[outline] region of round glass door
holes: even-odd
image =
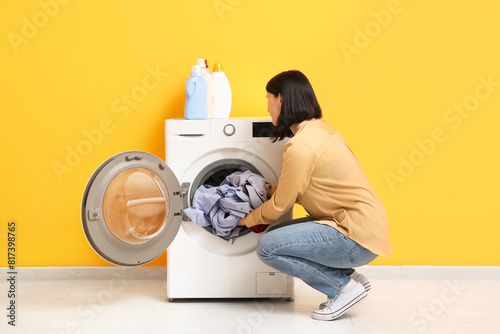
[[[107,261],[118,265],[131,266],[140,265],[151,261],[165,251],[176,235],[180,225],[182,214],[182,196],[177,178],[163,161],[155,156],[145,152],[132,151],[119,154],[107,160],[95,171],[87,184],[82,202],[82,224],[87,239],[96,252]]]
[[[125,171],[116,176],[108,186],[104,196],[103,207],[103,212],[104,220],[108,228],[113,235],[124,242],[132,244],[139,244],[148,241],[159,233],[165,225],[168,214],[168,210],[169,198],[165,184],[157,174],[150,170],[143,168],[132,168]]]

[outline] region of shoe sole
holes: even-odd
[[[341,308],[331,313],[324,314],[313,312],[312,317],[313,319],[318,320],[328,321],[336,319],[341,316],[353,307],[362,301],[367,297],[367,293],[364,290],[361,294],[356,297],[350,302]]]

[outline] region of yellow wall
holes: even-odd
[[[495,1],[426,1],[422,0],[330,1],[207,0],[203,1],[131,1],[24,0],[2,2],[0,13],[0,141],[1,145],[0,202],[0,266],[7,266],[6,235],[9,220],[17,223],[17,266],[64,266],[107,265],[88,245],[80,225],[80,199],[88,178],[97,166],[111,155],[127,150],[144,150],[164,158],[164,119],[183,116],[184,84],[197,57],[222,63],[233,89],[233,116],[266,116],[265,84],[274,75],[286,69],[301,69],[312,81],[326,119],[342,133],[359,158],[389,212],[392,243],[395,251],[389,258],[376,259],[377,265],[500,265],[496,244],[500,231],[498,214],[500,91],[499,3]],[[71,150],[83,152],[79,157],[67,158]],[[164,265],[165,254],[151,264]]]

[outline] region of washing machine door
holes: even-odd
[[[135,266],[144,264],[151,261],[163,253],[175,237],[181,224],[183,204],[180,186],[176,176],[162,160],[151,154],[139,151],[128,151],[116,155],[108,159],[98,167],[91,177],[87,184],[82,201],[81,218],[85,235],[91,246],[102,258],[114,264],[124,266]]]

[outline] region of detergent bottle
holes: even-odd
[[[185,88],[186,98],[184,113],[184,117],[189,120],[201,120],[207,118],[207,85],[205,80],[202,76],[202,71],[200,65],[193,65],[190,78],[187,80]]]
[[[207,84],[207,118],[209,119],[214,118],[214,114],[213,91],[213,81],[212,76],[208,67],[208,64],[206,59],[201,59],[201,58],[197,60],[197,64],[201,67],[202,75],[205,80]]]
[[[231,89],[229,82],[222,68],[221,64],[215,64],[212,74],[213,82],[213,91],[214,113],[214,118],[229,118],[230,113],[232,100]]]

